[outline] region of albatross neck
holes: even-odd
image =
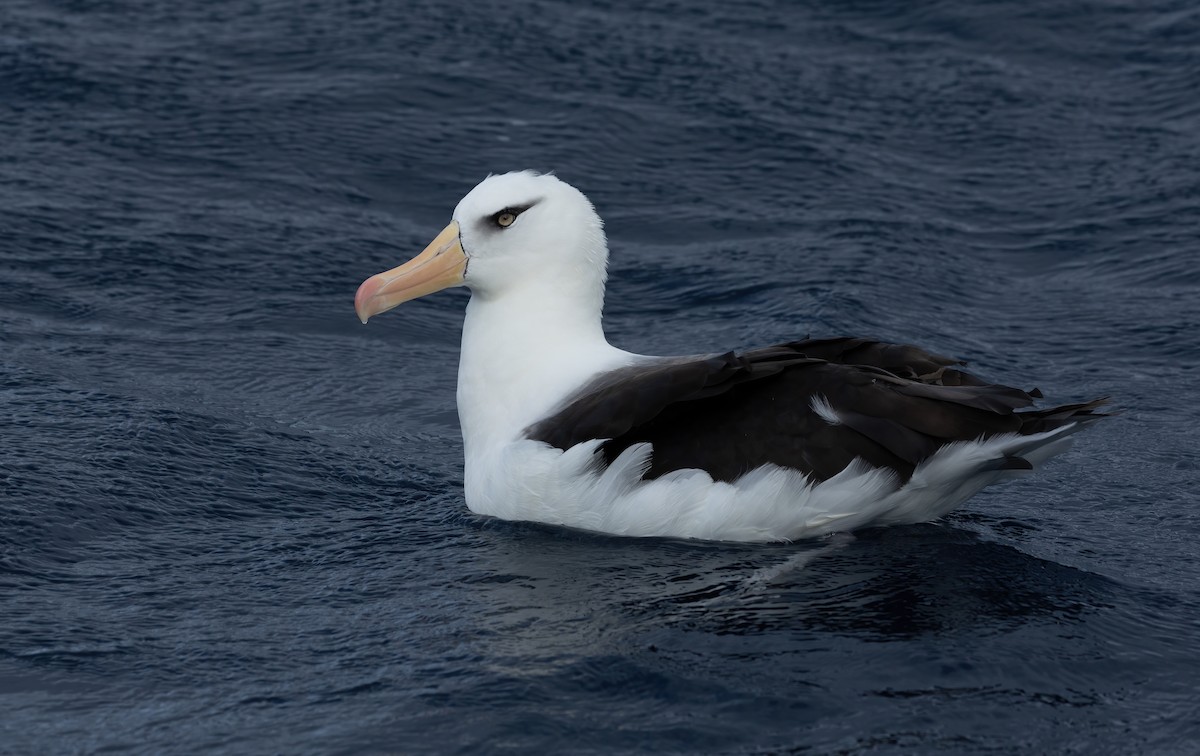
[[[608,344],[601,325],[602,287],[598,293],[571,291],[571,287],[530,286],[498,296],[474,293],[468,305],[464,323],[458,385],[458,408],[468,454],[515,439],[526,427],[542,417],[596,373],[629,364],[634,356]]]

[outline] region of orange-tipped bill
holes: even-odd
[[[463,284],[467,263],[467,259],[461,245],[458,222],[452,221],[417,257],[394,269],[370,277],[360,285],[355,298],[357,316],[365,324],[370,317],[391,309],[403,303],[446,288]]]

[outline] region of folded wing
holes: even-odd
[[[526,436],[565,450],[588,439],[608,439],[601,449],[609,463],[631,444],[648,442],[654,445],[648,479],[681,469],[705,469],[715,480],[732,481],[765,463],[797,469],[820,481],[834,476],[856,459],[894,471],[901,480],[908,480],[916,466],[947,444],[1006,434],[1037,433],[1103,416],[1095,411],[1105,400],[1038,410],[1026,410],[1041,393],[988,383],[960,369],[963,363],[910,346],[852,338],[798,341],[745,352],[706,357],[666,359],[610,372],[596,378],[549,416],[526,429]],[[1018,456],[996,460],[1000,468],[1027,469],[1030,464]]]

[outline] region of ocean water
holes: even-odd
[[[4,0],[0,27],[0,753],[555,753],[874,754],[893,753],[1192,754],[1200,750],[1200,17],[1194,3],[1099,0],[878,2],[389,2],[373,0]],[[351,301],[361,279],[408,259],[446,223],[457,200],[490,171],[553,170],[588,194],[606,220],[613,254],[606,326],[613,343],[641,353],[689,353],[853,333],[918,344],[967,359],[978,373],[1067,402],[1109,395],[1120,410],[1036,476],[987,490],[941,522],[794,544],[751,545],[624,539],[477,517],[465,509],[454,388],[464,291],[445,292],[359,325]]]

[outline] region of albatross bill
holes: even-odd
[[[988,484],[1028,472],[1070,446],[1072,434],[1100,418],[1103,399],[1039,410],[1030,408],[1041,393],[988,383],[961,369],[963,363],[913,347],[857,338],[808,339],[748,351],[668,357],[636,355],[608,344],[600,323],[609,254],[601,220],[583,193],[554,177],[526,171],[488,177],[461,200],[448,226],[414,260],[363,281],[354,302],[361,321],[449,286],[470,287],[460,358],[458,404],[464,439],[466,505],[479,514],[557,524],[616,534],[751,541],[790,540],[869,526],[929,521],[944,515]]]
[[[356,313],[364,324],[374,315],[387,311],[403,303],[449,287],[462,285],[466,269],[467,259],[460,243],[458,222],[452,221],[418,256],[406,263],[383,273],[374,275],[361,284],[355,298]]]

